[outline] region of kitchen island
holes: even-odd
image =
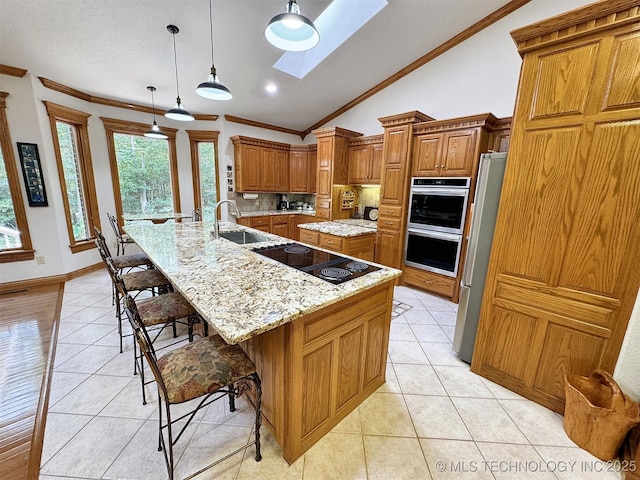
[[[363,220],[346,219],[339,221],[333,221],[309,223],[302,224],[297,227],[300,229],[300,241],[305,243],[363,259],[369,261],[373,261],[374,257],[376,226],[376,222],[370,222]]]
[[[337,285],[253,252],[254,248],[286,243],[290,240],[230,223],[221,223],[221,231],[242,230],[261,235],[262,242],[240,245],[226,239],[211,239],[213,224],[209,222],[126,225],[127,232],[216,332],[228,342],[241,344],[255,364],[262,381],[264,423],[282,448],[284,457],[290,464],[337,424],[385,381],[385,375],[394,281],[401,271],[381,266],[378,270]]]

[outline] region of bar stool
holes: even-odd
[[[146,329],[141,321],[136,303],[130,295],[126,296],[126,310],[140,349],[150,367],[158,387],[159,409],[159,438],[158,449],[163,451],[170,480],[174,480],[174,446],[199,410],[220,399],[228,396],[230,411],[235,411],[235,398],[244,395],[255,410],[255,435],[253,440],[185,478],[190,479],[252,445],[256,448],[255,461],[262,460],[260,449],[261,406],[261,383],[253,363],[239,345],[228,345],[218,334],[201,338],[173,350],[158,358]],[[185,403],[198,398],[202,399],[194,409],[172,420],[171,406]],[[175,423],[185,421],[174,438],[173,429]],[[166,422],[163,418],[163,411],[166,416]]]
[[[120,255],[120,249],[122,249],[122,254],[124,254],[126,245],[134,243],[130,236],[126,234],[122,234],[116,218],[114,215],[107,213],[107,216],[112,227],[117,240],[117,255]]]

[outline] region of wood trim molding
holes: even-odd
[[[302,140],[309,133],[296,130],[255,121],[234,116],[225,114],[224,117],[225,120],[230,122],[242,124],[256,127],[271,130],[300,136]]]
[[[98,263],[64,274],[56,275],[45,277],[39,277],[35,278],[10,282],[0,283],[0,294],[4,294],[17,292],[40,286],[65,282],[92,272],[98,271],[106,267],[102,261]]]
[[[153,108],[150,106],[124,102],[112,99],[92,95],[43,77],[38,77],[44,87],[85,101],[92,103],[146,113],[153,114],[154,112]],[[220,116],[213,114],[193,114],[196,120],[202,120],[213,121],[217,120]],[[163,109],[156,107],[156,112]],[[163,131],[166,128],[162,127]]]
[[[198,145],[200,142],[213,143],[214,163],[216,173],[215,178],[216,199],[220,200],[220,176],[218,152],[218,140],[219,132],[206,130],[186,130],[189,137],[190,145],[190,155],[192,171],[192,181],[194,205],[194,209],[202,209],[202,187],[200,179],[200,171],[199,150]],[[202,215],[201,219],[205,218]]]
[[[149,130],[149,124],[145,123],[133,122],[119,119],[115,119],[104,117],[99,117],[102,121],[105,128],[114,132],[118,133],[142,135]],[[166,127],[161,127],[162,131],[171,139],[175,139],[178,129]]]
[[[379,134],[377,135],[367,136],[352,138],[348,140],[348,146],[355,146],[364,145],[379,144],[383,143],[384,139],[384,134]]]
[[[28,70],[16,67],[13,67],[8,65],[0,64],[0,74],[3,74],[17,77],[21,78],[25,76],[28,71]]]
[[[461,129],[485,126],[493,130],[498,121],[498,119],[491,113],[484,114],[437,121],[430,121],[414,125],[414,134],[431,133],[436,131]]]
[[[5,167],[17,225],[21,235],[21,247],[18,249],[7,250],[0,252],[0,263],[33,260],[35,255],[29,230],[28,221],[26,214],[25,204],[20,183],[20,178],[12,144],[6,112],[6,99],[9,94],[6,92],[0,92],[0,147],[3,153]]]
[[[350,138],[359,137],[363,135],[362,133],[335,126],[314,130],[312,133],[318,138],[327,137],[341,137],[349,139]]]
[[[512,31],[511,34],[521,55],[531,50],[570,39],[583,37],[604,29],[609,29],[640,21],[640,0],[608,0],[594,3],[528,26]]]
[[[417,111],[413,111],[380,118],[378,119],[383,127],[386,128],[396,126],[434,121],[435,119],[421,112]]]
[[[512,0],[512,1],[493,12],[448,40],[410,64],[400,70],[390,77],[371,88],[353,100],[319,121],[304,131],[305,135],[332,120],[386,88],[392,84],[426,64],[474,35],[518,9],[529,2],[531,0]]]
[[[243,136],[234,136],[230,138],[234,145],[241,144],[252,145],[262,147],[272,148],[289,151],[291,145],[289,144],[256,138]]]

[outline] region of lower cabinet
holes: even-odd
[[[300,241],[312,245],[329,250],[370,261],[374,261],[374,253],[375,235],[374,233],[363,235],[348,237],[344,237],[300,228]]]
[[[241,217],[236,220],[237,224],[249,227],[286,238],[298,241],[302,241],[299,237],[300,230],[297,226],[302,223],[316,222],[316,217],[308,215],[294,214],[282,214],[280,215],[266,215]]]
[[[403,269],[403,275],[402,279],[403,283],[417,287],[435,294],[451,298],[452,299],[456,297],[457,285],[457,278],[450,277],[405,265]]]

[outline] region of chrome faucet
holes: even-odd
[[[219,239],[220,237],[219,231],[218,208],[221,204],[226,203],[232,204],[235,209],[235,214],[236,218],[241,218],[241,215],[236,204],[233,200],[226,199],[218,202],[217,203],[214,210],[214,239]]]

